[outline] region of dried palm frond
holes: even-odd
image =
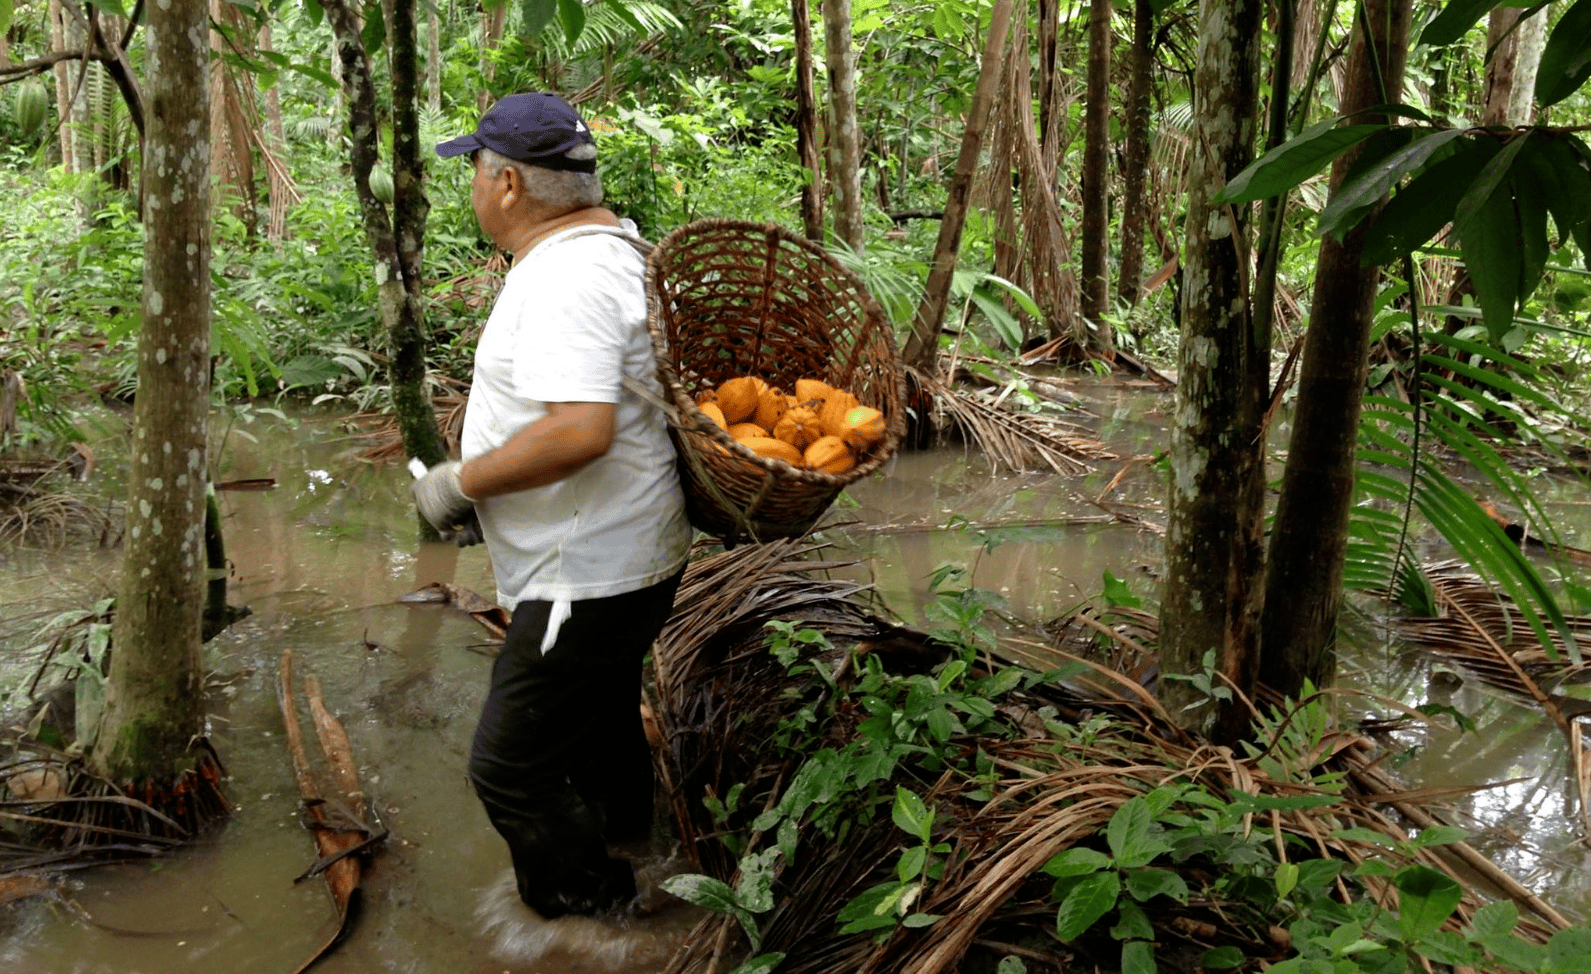
[[[888,814],[851,818],[839,843],[803,818],[779,845],[795,853],[779,867],[773,909],[757,918],[763,953],[784,952],[780,970],[800,974],[958,971],[977,944],[1022,945],[1023,956],[1060,970],[1114,963],[1103,951],[1120,945],[1054,942],[1056,915],[1043,865],[1058,853],[1079,846],[1099,847],[1101,829],[1126,802],[1172,782],[1195,783],[1213,796],[1325,796],[1307,775],[1279,778],[1266,771],[1279,766],[1210,747],[1182,731],[1135,680],[1096,662],[1068,682],[1041,682],[1007,697],[1000,712],[1024,733],[964,739],[961,744],[987,756],[994,780],[901,760],[882,793],[904,784],[933,809],[933,841],[951,845],[942,875],[929,884],[912,910],[938,917],[928,927],[898,927],[883,937],[838,932],[836,909],[863,890],[893,878],[904,840]],[[812,577],[826,565],[798,541],[741,548],[691,564],[675,616],[655,649],[657,716],[663,729],[665,773],[685,850],[701,872],[733,884],[741,852],[775,840],[747,827],[751,818],[781,798],[798,761],[770,744],[785,721],[803,715],[823,722],[817,730],[836,750],[857,739],[859,718],[840,696],[856,676],[853,651],[885,653],[885,669],[927,672],[943,654],[929,637],[875,618],[853,600],[857,586]],[[1378,747],[1354,732],[1334,729],[1292,767],[1342,772],[1353,786],[1329,806],[1269,813],[1253,823],[1273,835],[1277,848],[1356,864],[1377,855],[1378,844],[1342,834],[1352,827],[1399,840],[1439,819],[1378,769]],[[1291,951],[1241,904],[1208,897],[1155,910],[1156,942],[1167,952],[1232,944],[1252,958],[1278,959]],[[1538,942],[1568,922],[1466,844],[1414,852],[1417,860],[1453,875],[1482,875],[1533,916],[1519,929]],[[666,970],[670,974],[720,972],[738,951],[739,927],[731,917],[713,915],[703,921]],[[827,646],[809,651],[806,668],[785,669],[763,646],[762,622],[795,619],[827,635]],[[1127,611],[1079,625],[1145,655],[1154,632],[1153,616]],[[1000,652],[1038,671],[1053,669],[1070,654],[1045,641],[1006,639]],[[1045,729],[1104,712],[1119,715],[1105,734],[1060,739]],[[1396,905],[1389,879],[1369,878],[1358,894],[1380,902]],[[738,791],[741,808],[716,817],[704,798],[724,799]],[[1467,894],[1454,922],[1465,923],[1482,900]]]
[[[360,454],[360,459],[377,463],[403,463],[407,457],[395,415],[385,412],[361,412],[346,420],[357,430],[356,436],[367,444]],[[468,399],[469,383],[432,372],[429,381],[445,390],[431,398],[437,421],[447,453],[457,456],[464,414]]]
[[[1046,468],[1064,476],[1080,474],[1090,469],[1087,461],[1118,458],[1115,454],[1081,427],[1048,414],[1017,412],[1003,407],[1000,402],[949,385],[935,378],[913,370],[913,379],[932,397],[933,401],[996,465],[1015,470]]]

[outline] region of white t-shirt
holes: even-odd
[[[476,505],[498,585],[498,602],[510,611],[522,600],[574,601],[623,594],[662,581],[684,564],[691,537],[672,444],[662,412],[620,384],[626,374],[658,390],[653,349],[647,331],[643,257],[616,233],[581,225],[546,238],[510,270],[477,345],[473,381],[462,432],[461,454],[465,461],[498,447],[546,413],[547,402],[616,402],[615,433],[610,451],[563,479],[540,487],[484,499]]]

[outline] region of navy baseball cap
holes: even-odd
[[[473,133],[438,144],[435,149],[439,157],[452,157],[487,148],[515,161],[555,170],[591,173],[596,171],[595,158],[571,159],[565,153],[580,146],[596,144],[593,135],[573,107],[561,97],[550,93],[521,93],[503,97],[482,115]]]

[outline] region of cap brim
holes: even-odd
[[[472,133],[438,144],[435,149],[436,153],[439,157],[447,158],[467,154],[483,147],[476,134]]]

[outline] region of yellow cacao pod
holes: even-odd
[[[749,437],[739,441],[742,445],[765,457],[781,460],[799,467],[803,462],[802,452],[791,445],[781,440],[767,437]]]
[[[795,384],[795,398],[798,403],[804,405],[810,405],[815,401],[820,405],[837,391],[831,386],[821,380],[811,379],[798,379]]]
[[[840,435],[845,443],[860,452],[883,441],[887,433],[887,429],[882,412],[870,407],[860,406],[849,411],[845,414]]]
[[[820,426],[817,414],[810,407],[798,406],[789,409],[772,431],[775,438],[790,444],[798,450],[804,450],[823,435]]]
[[[845,416],[851,410],[862,406],[851,392],[840,390],[834,390],[819,411],[820,424],[824,435],[844,436]]]
[[[768,389],[767,384],[760,377],[744,376],[725,381],[717,388],[717,401],[728,423],[733,424],[747,421],[752,418],[759,404],[762,393]]]
[[[711,402],[701,403],[699,408],[716,424],[721,428],[728,428],[725,418],[720,408],[714,403]]]
[[[833,474],[842,474],[854,468],[856,464],[856,458],[854,454],[838,436],[824,436],[813,442],[804,452],[804,461],[808,467]]]
[[[753,422],[744,422],[730,425],[727,429],[731,436],[737,440],[742,440],[752,437],[760,437],[764,438],[769,436],[768,430]]]
[[[762,393],[752,421],[766,430],[774,429],[789,407],[790,403],[787,395],[777,387],[770,387]]]

